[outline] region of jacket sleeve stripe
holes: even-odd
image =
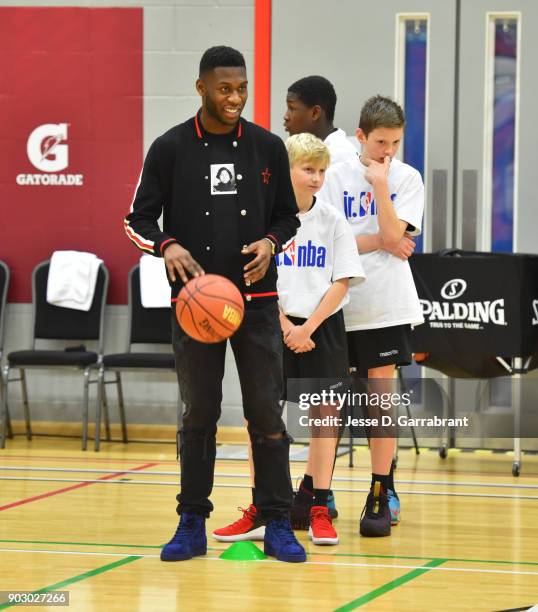
[[[135,232],[129,225],[126,220],[124,223],[124,228],[127,235],[137,247],[152,254],[154,253],[154,242],[145,239]]]

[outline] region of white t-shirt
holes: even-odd
[[[405,324],[417,325],[424,321],[409,263],[398,258],[383,250],[360,254],[367,280],[359,286],[349,288],[350,301],[344,310],[346,331],[380,328]],[[376,205],[372,186],[364,177],[366,167],[357,159],[330,166],[320,196],[331,203],[347,220],[355,236],[379,233]],[[419,171],[393,158],[390,165],[388,180],[389,190],[398,218],[413,226],[407,231],[415,236],[420,234],[424,204],[424,187]]]
[[[334,281],[344,278],[350,278],[350,286],[364,281],[364,273],[351,229],[341,215],[329,204],[317,197],[314,205],[308,212],[298,214],[301,224],[295,237],[284,246],[284,250],[276,257],[278,274],[277,287],[280,305],[285,315],[307,318],[314,312],[323,297]],[[336,312],[349,301],[349,291],[341,302],[331,314]]]
[[[352,160],[358,157],[358,151],[348,139],[344,130],[338,128],[327,136],[324,141],[328,148],[329,148],[331,165]]]

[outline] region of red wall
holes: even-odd
[[[9,302],[31,302],[31,271],[37,262],[49,258],[53,250],[71,249],[94,252],[103,259],[111,274],[109,303],[126,303],[127,271],[140,256],[123,234],[122,222],[130,204],[142,162],[143,142],[143,11],[139,8],[7,8],[0,8],[0,258],[8,264],[12,272]],[[28,138],[35,128],[44,124],[67,124],[67,138],[63,138],[61,129],[49,130],[51,137],[33,141],[33,158],[40,165],[60,161],[67,145],[68,166],[60,170],[42,170],[32,163],[27,152]],[[82,186],[17,184],[17,176],[36,175],[31,181],[55,180],[38,175],[82,175]]]

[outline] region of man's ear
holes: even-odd
[[[367,137],[366,136],[364,132],[361,128],[357,128],[356,131],[356,137],[361,144],[366,144]]]
[[[320,106],[318,105],[314,105],[311,110],[311,117],[313,121],[318,121],[320,118],[322,114],[322,110]]]
[[[200,79],[200,78],[196,80],[196,84],[195,84],[198,94],[202,97],[204,97],[206,92],[206,86],[202,79]]]

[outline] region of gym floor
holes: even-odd
[[[0,454],[0,591],[68,591],[70,610],[269,610],[365,610],[406,612],[428,610],[488,611],[526,609],[538,603],[538,455],[524,455],[521,477],[511,477],[511,454],[450,452],[444,461],[435,450],[423,449],[419,456],[410,450],[400,450],[397,474],[398,491],[402,502],[402,521],[389,538],[367,539],[358,536],[358,523],[369,484],[369,457],[367,448],[355,447],[355,468],[347,468],[348,456],[338,458],[333,487],[340,516],[335,522],[340,539],[338,547],[318,547],[309,543],[306,532],[296,532],[309,553],[307,563],[294,565],[273,561],[226,561],[218,558],[227,545],[213,540],[209,532],[238,518],[237,506],[247,507],[251,496],[246,461],[218,460],[213,498],[215,510],[208,522],[208,556],[180,563],[163,563],[158,559],[161,546],[170,539],[176,527],[175,500],[178,479],[174,444],[152,442],[103,442],[101,452],[81,452],[79,439],[36,437],[30,442],[17,435]],[[293,478],[301,476],[305,463],[293,462],[291,468]]]

